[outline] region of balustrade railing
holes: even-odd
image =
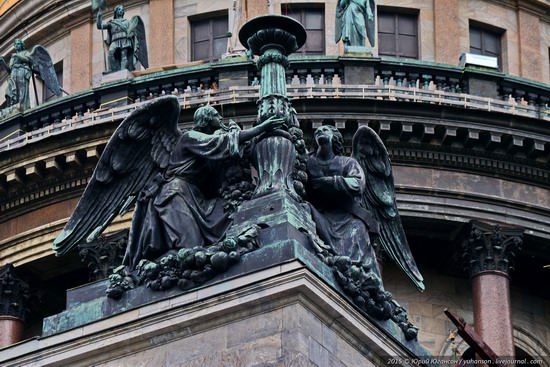
[[[493,98],[467,93],[469,78],[475,78],[480,72],[469,73],[458,67],[370,59],[364,66],[373,68],[373,84],[351,85],[343,83],[347,60],[343,58],[320,57],[293,60],[286,74],[289,97],[294,99],[321,98],[341,98],[387,100],[452,106],[498,112],[550,121],[550,111],[548,104],[550,97],[550,87],[537,83],[496,73],[486,75],[496,87]],[[210,64],[135,78],[125,85],[128,94],[135,102],[124,106],[100,110],[101,93],[109,89],[103,87],[65,98],[11,117],[0,123],[0,134],[3,127],[8,127],[10,132],[19,129],[19,136],[4,134],[0,138],[0,151],[13,149],[49,136],[92,125],[121,120],[141,104],[150,99],[167,94],[177,95],[182,108],[193,108],[207,104],[227,104],[257,101],[261,81],[253,63],[249,61],[241,61],[235,65],[248,78],[249,86],[230,86],[219,89],[220,73],[231,69],[231,64]]]

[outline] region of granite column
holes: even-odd
[[[513,336],[512,316],[509,284],[510,280],[509,273],[513,266],[514,255],[521,247],[524,228],[493,225],[474,220],[469,223],[467,238],[463,243],[465,266],[471,277],[474,313],[474,326],[475,330],[489,347],[501,358],[512,359],[515,355]]]

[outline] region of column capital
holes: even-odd
[[[515,255],[521,248],[523,241],[524,228],[517,226],[503,226],[498,224],[494,225],[472,219],[466,227],[465,233],[466,237],[462,244],[464,264],[465,268],[469,273],[471,277],[486,272],[498,272],[508,276],[510,271],[513,267]]]
[[[108,278],[113,273],[116,268],[122,264],[125,251],[127,245],[129,230],[126,229],[107,236],[100,236],[97,240],[87,243],[81,243],[78,245],[79,249],[79,254],[83,262],[86,262],[90,271],[90,281],[94,281]]]
[[[0,269],[0,316],[10,316],[15,317],[24,322],[25,320],[26,309],[25,305],[28,298],[29,285],[20,278],[19,278],[15,272],[15,268],[11,264],[7,264]]]

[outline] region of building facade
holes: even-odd
[[[57,258],[50,247],[75,207],[113,130],[136,106],[164,94],[176,94],[182,107],[180,127],[189,128],[195,108],[208,103],[217,107],[222,115],[249,128],[255,122],[260,75],[238,40],[238,30],[249,18],[270,13],[290,16],[303,24],[309,36],[305,46],[293,55],[286,75],[289,93],[310,147],[314,129],[325,124],[335,125],[344,133],[346,154],[351,152],[351,138],[359,126],[369,125],[382,137],[392,158],[400,212],[413,254],[426,280],[426,291],[420,294],[390,261],[383,265],[384,285],[409,312],[412,322],[420,328],[418,343],[433,355],[452,355],[454,348],[465,354],[469,346],[459,338],[450,337],[457,329],[442,313],[446,307],[469,323],[508,321],[516,356],[550,365],[550,292],[547,285],[550,280],[550,106],[550,5],[545,0],[378,0],[376,15],[377,42],[371,54],[351,54],[334,41],[336,1],[266,1],[132,0],[109,3],[103,19],[112,19],[115,4],[124,4],[127,18],[140,14],[146,28],[150,68],[138,70],[125,79],[106,81],[102,34],[95,26],[96,16],[87,0],[44,2],[21,0],[0,5],[0,55],[9,58],[16,38],[23,38],[28,48],[40,43],[49,51],[60,83],[69,95],[53,98],[38,79],[32,82],[31,109],[3,115],[0,121],[0,266],[13,265],[13,271],[29,286],[24,325],[9,326],[21,334],[3,343],[8,350],[11,343],[42,335],[43,318],[63,312],[67,290],[90,282],[90,270],[77,251]],[[490,224],[493,229],[522,228],[521,249],[495,256],[509,264],[500,273],[510,291],[483,302],[479,298],[496,284],[479,280],[479,274],[494,270],[494,265],[475,270],[463,260],[478,256],[495,259],[492,253],[473,253],[467,246],[474,220]],[[459,63],[461,54],[495,57],[496,69]],[[130,226],[131,213],[116,220],[105,233],[116,234]],[[4,103],[8,74],[0,71],[0,103]],[[510,316],[498,314],[509,301]]]

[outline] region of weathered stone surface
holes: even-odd
[[[337,292],[338,286],[329,273],[315,270],[325,267],[316,257],[301,246],[286,243],[277,249],[269,246],[248,254],[250,261],[235,265],[255,264],[253,257],[257,256],[259,267],[236,277],[212,280],[198,289],[187,292],[149,292],[143,289],[130,291],[118,302],[99,297],[102,282],[96,283],[90,290],[90,300],[84,301],[85,289],[79,289],[69,296],[70,302],[68,311],[46,320],[46,332],[39,340],[32,340],[0,353],[4,366],[29,364],[38,358],[43,362],[85,367],[93,361],[97,366],[136,365],[172,365],[176,366],[231,365],[261,366],[356,365],[379,365],[386,355],[427,354],[418,344],[404,341],[401,331],[391,322],[375,324],[367,319],[352,307],[350,302]],[[92,321],[93,317],[83,316],[102,310],[98,320]],[[269,266],[265,263],[270,254],[278,260]],[[46,346],[49,351],[47,358],[41,353]]]
[[[151,0],[150,3],[150,24],[148,30],[150,39],[156,42],[150,42],[149,49],[149,66],[153,67],[172,64],[174,63],[174,54],[175,50],[174,39],[174,22],[170,20],[174,18],[174,1]],[[162,40],[162,42],[156,41],[157,40]]]

